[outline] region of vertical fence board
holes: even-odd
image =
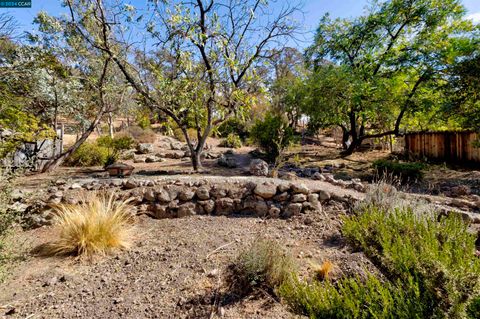
[[[480,163],[480,148],[474,146],[474,142],[478,140],[480,136],[480,134],[473,132],[421,132],[417,133],[410,133],[405,136],[405,149],[406,153],[416,158],[425,158],[437,160],[461,162],[473,162]]]

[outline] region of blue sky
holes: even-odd
[[[305,28],[306,36],[306,42],[299,43],[300,46],[307,46],[312,37],[320,18],[327,12],[333,17],[352,17],[361,15],[365,6],[369,0],[303,0],[304,4],[303,10],[305,15],[297,18],[304,20],[303,23]],[[18,21],[21,26],[22,31],[32,31],[33,26],[32,23],[34,17],[39,11],[44,10],[53,15],[58,15],[66,10],[60,6],[61,0],[32,0],[32,8],[4,9],[0,9],[1,10],[9,11]],[[480,23],[480,0],[464,0],[462,1],[468,12],[468,17],[479,23]],[[124,2],[141,7],[145,5],[148,0],[133,0]],[[290,0],[282,0],[281,2]]]

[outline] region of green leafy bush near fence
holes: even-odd
[[[423,171],[426,167],[426,165],[422,163],[405,163],[396,161],[386,160],[378,160],[373,163],[373,166],[377,171],[380,177],[388,176],[392,176],[398,178],[404,182],[419,180],[423,178]]]

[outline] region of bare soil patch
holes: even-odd
[[[92,261],[78,260],[72,258],[53,258],[31,257],[19,264],[3,285],[0,295],[1,314],[13,318],[126,318],[291,318],[295,317],[286,307],[269,295],[260,293],[253,296],[237,296],[229,290],[230,283],[226,282],[226,273],[229,265],[244,245],[261,236],[276,239],[296,258],[304,274],[308,274],[311,260],[318,263],[329,260],[335,265],[333,276],[360,274],[366,269],[375,270],[362,253],[353,253],[344,244],[339,232],[339,218],[334,213],[298,216],[292,220],[265,220],[257,218],[239,217],[196,216],[182,219],[153,220],[147,217],[138,217],[138,236],[132,249]],[[51,239],[53,230],[49,227],[39,229],[18,234],[18,239],[28,238],[27,249],[32,248]]]

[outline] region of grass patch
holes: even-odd
[[[114,249],[125,248],[129,248],[132,242],[134,226],[133,225],[133,217],[130,212],[129,201],[116,201],[114,194],[96,194],[90,198],[84,199],[81,204],[69,206],[67,205],[62,205],[57,208],[57,215],[54,222],[54,226],[58,233],[58,239],[40,248],[40,252],[45,255],[63,255],[90,256],[98,254],[105,255]]]
[[[399,179],[403,182],[412,182],[423,179],[423,171],[426,167],[426,165],[422,163],[407,163],[395,161],[387,160],[378,160],[373,163],[373,167],[377,170],[379,177],[388,176],[392,176]]]
[[[237,289],[246,294],[256,289],[262,289],[272,293],[287,280],[291,273],[295,271],[296,267],[292,258],[281,247],[277,242],[265,239],[257,239],[242,251],[237,257],[231,268],[231,281],[236,283]]]

